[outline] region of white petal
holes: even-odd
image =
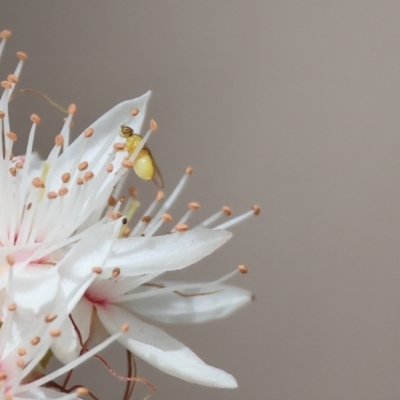
[[[186,267],[198,261],[211,253],[221,246],[232,237],[232,233],[222,230],[215,230],[203,228],[198,228],[182,233],[181,232],[155,237],[138,237],[118,239],[108,260],[105,266],[111,269],[116,266],[121,267],[121,276],[134,276],[146,274],[161,273],[168,271],[178,270]]]
[[[13,400],[40,400],[55,399],[59,399],[66,395],[52,389],[44,388],[40,387],[42,388],[36,388],[26,392],[18,394],[18,395],[13,397]],[[77,396],[75,396],[70,398],[70,400],[80,400],[81,398]]]
[[[90,298],[103,299],[106,303],[108,299],[112,299],[118,296],[130,291],[134,289],[143,283],[143,279],[140,277],[122,277],[117,278],[113,278],[104,280],[97,280],[92,283],[88,289],[86,293],[88,293]],[[151,278],[149,276],[149,281]]]
[[[129,332],[121,337],[120,342],[133,353],[142,358],[155,367],[169,374],[190,382],[208,386],[224,388],[234,388],[238,386],[234,377],[224,371],[206,364],[187,347],[161,330],[155,327],[141,321],[125,310],[119,308],[114,306],[98,307],[98,315],[101,321],[109,332],[113,333],[118,331],[123,323],[129,323]]]
[[[78,337],[70,320],[67,317],[60,326],[62,333],[56,340],[54,340],[51,346],[51,349],[54,354],[56,358],[64,364],[67,364],[77,358],[81,349],[79,342]]]
[[[62,363],[66,364],[77,358],[82,348],[80,344],[78,336],[72,323],[69,318],[65,319],[60,328],[62,331],[62,335],[53,341],[51,348],[54,354]],[[73,319],[81,335],[82,342],[85,343],[89,335],[91,318],[93,305],[84,298],[82,298],[71,313]]]
[[[123,307],[138,313],[146,317],[165,323],[198,323],[223,318],[231,314],[251,301],[252,293],[246,290],[237,287],[225,285],[205,285],[195,290],[186,291],[185,288],[179,289],[179,293],[190,294],[190,296],[183,296],[174,292],[162,292],[163,294],[135,300],[121,304]],[[177,282],[162,282],[163,286],[176,286]],[[158,289],[146,287],[149,289],[157,291]]]
[[[14,300],[18,306],[18,312],[23,315],[36,314],[46,314],[50,312],[51,306],[59,290],[60,278],[57,269],[53,266],[49,265],[31,264],[19,271],[18,275],[14,278],[12,288],[14,295]]]
[[[71,313],[73,319],[75,323],[78,327],[84,344],[88,338],[90,332],[91,316],[92,318],[93,307],[92,303],[87,300],[83,297],[78,303]]]
[[[52,338],[48,335],[43,335],[47,328],[48,330],[48,325],[43,323],[43,317],[33,317],[30,321],[19,314],[17,307],[17,311],[13,312],[11,325],[8,325],[7,321],[2,325],[1,332],[1,342],[5,341],[5,348],[1,355],[1,362],[8,366],[9,369],[18,368],[16,362],[19,357],[18,352],[18,348],[30,348],[30,349],[23,359],[27,364],[43,350],[47,350],[50,346]],[[41,337],[40,346],[32,346],[30,343],[31,338],[35,337],[36,336]]]
[[[107,259],[115,242],[115,232],[119,231],[122,221],[118,220],[108,224],[88,230],[79,243],[75,244],[72,249],[59,263],[59,271],[61,278],[61,288],[63,296],[67,297],[88,279],[86,278],[92,274],[92,268],[96,266],[103,266]],[[83,293],[87,286],[83,286],[80,290]],[[74,303],[69,305],[73,307]]]
[[[20,268],[24,268],[29,262],[31,255],[41,247],[41,243],[37,243],[32,245],[8,246],[0,246],[0,289],[3,289],[8,283],[8,265],[6,259],[7,255],[11,255],[15,258],[15,263],[13,266],[14,274],[17,275]]]
[[[104,327],[100,320],[99,320],[97,312],[97,308],[95,308],[93,313],[92,313],[90,334],[88,339],[86,343],[86,346],[90,349],[91,349],[103,342],[110,336],[108,332]]]

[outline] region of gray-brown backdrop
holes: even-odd
[[[240,389],[227,391],[194,386],[165,375],[141,362],[138,371],[158,386],[158,399],[262,399],[281,400],[338,399],[367,400],[397,399],[400,395],[400,290],[400,109],[400,3],[396,1],[272,1],[262,0],[148,1],[2,1],[0,7],[0,28],[14,31],[1,66],[2,79],[14,68],[14,51],[25,50],[30,56],[19,87],[33,87],[49,95],[62,105],[74,102],[78,105],[75,135],[115,103],[153,89],[150,112],[161,128],[150,144],[170,191],[188,164],[196,166],[196,172],[181,205],[193,199],[202,203],[204,217],[223,204],[230,204],[237,214],[257,202],[264,208],[261,216],[235,229],[235,237],[228,245],[181,277],[211,280],[246,262],[251,273],[231,281],[253,290],[257,301],[230,319],[205,325],[166,327],[167,331],[191,347],[205,360],[236,375]],[[63,116],[43,101],[26,95],[14,100],[14,130],[21,135],[28,128],[30,112],[39,112],[43,120],[39,133],[43,154],[50,148]],[[95,362],[79,370],[91,376],[90,387],[104,399],[116,400],[123,389]],[[122,359],[113,363],[123,375],[123,353],[110,351],[107,355]],[[154,195],[154,186],[140,185],[144,198]],[[142,387],[135,398],[142,399],[146,392]]]

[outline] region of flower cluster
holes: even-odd
[[[225,281],[237,272],[247,273],[245,265],[213,282],[193,283],[164,281],[160,276],[166,272],[180,270],[199,261],[225,243],[232,235],[227,229],[259,212],[257,205],[249,212],[218,225],[217,220],[232,213],[227,206],[190,230],[187,223],[191,215],[199,209],[199,203],[192,202],[178,223],[165,235],[158,234],[162,225],[172,221],[169,211],[190,178],[193,168],[187,168],[184,175],[167,199],[161,190],[143,215],[137,217],[138,202],[134,188],[130,188],[127,196],[123,196],[125,178],[134,167],[139,176],[143,171],[141,163],[154,179],[158,171],[146,146],[147,139],[157,128],[155,121],[150,120],[150,129],[141,137],[150,91],[137,98],[120,103],[100,117],[73,142],[69,140],[71,123],[77,107],[70,105],[60,134],[56,136],[54,146],[44,161],[34,151],[34,139],[41,117],[33,115],[24,156],[14,156],[13,147],[18,138],[10,126],[9,103],[27,57],[23,52],[17,52],[19,61],[14,73],[1,82],[3,92],[0,101],[0,301],[1,305],[0,354],[0,399],[76,399],[89,391],[82,386],[73,391],[54,383],[55,378],[69,371],[114,341],[118,341],[131,353],[170,375],[192,382],[213,387],[232,388],[237,386],[234,377],[222,370],[206,364],[188,348],[162,330],[143,321],[141,317],[165,323],[197,323],[225,317],[250,301],[251,292],[227,285]],[[55,372],[46,373],[45,366],[53,355],[65,365]],[[121,133],[121,121],[137,138],[133,147]],[[11,32],[1,31],[0,55]],[[128,377],[130,383],[141,378]],[[157,184],[162,185],[162,178],[158,176]]]

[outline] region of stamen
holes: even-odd
[[[121,236],[126,238],[130,236],[131,232],[131,229],[129,228],[125,228],[123,231]]]
[[[6,151],[5,154],[5,159],[8,160],[12,159],[12,150],[14,142],[17,140],[17,136],[16,134],[12,132],[9,132],[5,135],[8,140],[5,140]]]
[[[146,229],[145,232],[146,236],[152,236],[158,229],[157,225],[158,225],[161,217],[174,203],[181,193],[185,186],[188,180],[189,176],[193,173],[193,167],[188,167],[185,172],[185,173],[172,193],[162,206],[156,215],[153,220]]]
[[[151,119],[149,123],[150,127],[150,128],[153,132],[157,131],[158,127],[158,126],[155,120],[153,119]]]
[[[119,277],[119,276],[121,272],[120,268],[114,268],[112,271],[112,278],[116,278]]]
[[[24,201],[27,195],[28,187],[28,179],[29,169],[31,162],[32,152],[35,133],[37,125],[41,122],[40,118],[36,114],[32,114],[30,118],[32,122],[32,124],[29,135],[28,140],[26,151],[24,166],[20,183],[20,196],[18,196],[17,200],[20,204],[17,204],[18,214],[18,221],[21,221],[20,229],[22,232],[26,231],[26,221],[22,218],[24,213],[24,207],[26,203]],[[17,244],[21,244],[22,235],[18,235]]]
[[[222,224],[221,224],[214,228],[215,229],[227,229],[232,227],[248,219],[249,218],[254,215],[259,215],[261,210],[259,206],[255,205],[256,206],[253,206],[252,210],[245,213]]]
[[[92,270],[94,273],[100,275],[103,271],[104,270],[100,267],[93,267]]]
[[[68,183],[70,181],[71,175],[70,173],[64,173],[61,178],[63,183]]]
[[[133,198],[136,198],[137,194],[137,192],[136,188],[132,187],[130,187],[128,191],[129,191],[129,195]]]
[[[33,337],[35,338],[32,338],[30,342],[32,346],[36,346],[41,340],[41,338],[37,336]]]
[[[62,188],[60,188],[58,192],[58,194],[60,197],[64,196],[68,193],[68,189],[64,187]]]
[[[57,317],[57,315],[55,314],[49,314],[47,315],[46,315],[44,320],[46,323],[50,323],[54,321]]]
[[[78,169],[79,171],[83,171],[87,169],[89,164],[87,163],[89,162],[84,161],[82,162],[78,165]]]
[[[93,179],[94,175],[93,172],[89,171],[85,173],[84,176],[84,181],[87,182]]]
[[[1,39],[5,39],[11,37],[12,34],[10,30],[2,30],[0,33],[0,37]]]
[[[147,225],[151,220],[151,216],[153,212],[157,206],[160,201],[164,199],[164,194],[162,191],[158,191],[155,199],[150,205],[143,215],[141,219],[138,224],[137,224],[133,230],[131,235],[134,236],[140,236],[143,232]],[[142,219],[146,217],[148,217],[144,220]]]
[[[50,331],[50,336],[54,338],[56,338],[60,336],[61,336],[62,332],[60,329],[54,329]]]
[[[84,132],[84,136],[85,138],[89,138],[92,137],[93,133],[94,133],[94,129],[92,128],[87,128]]]
[[[239,272],[243,274],[247,274],[248,270],[248,268],[244,265],[239,265],[238,268]]]
[[[116,197],[111,196],[108,200],[108,206],[111,207],[115,207],[115,206],[117,203],[117,199],[114,198]]]
[[[23,356],[27,354],[27,353],[26,349],[22,348],[19,348],[18,351],[19,356],[23,357]]]
[[[63,145],[64,141],[64,139],[62,135],[60,134],[55,137],[55,145],[59,147],[61,147]]]
[[[16,363],[18,367],[22,369],[26,364],[24,360],[22,359],[18,359]]]
[[[179,232],[184,232],[188,230],[189,228],[187,224],[181,223],[179,223],[175,225],[174,230],[178,231]]]
[[[61,134],[64,138],[64,150],[68,149],[70,137],[70,128],[73,116],[76,112],[76,108],[75,104],[71,104],[68,108],[68,115],[65,121],[61,131]]]
[[[13,255],[10,254],[6,256],[6,260],[9,266],[13,266],[15,262],[15,259]]]
[[[47,195],[48,199],[56,199],[58,196],[56,192],[52,191],[50,191]]]
[[[0,38],[2,39],[0,43],[0,58],[2,54],[5,46],[6,40],[8,38],[11,36],[11,31],[7,30],[4,30],[0,32]]]
[[[226,206],[223,206],[221,210],[214,214],[210,217],[198,225],[196,226],[199,227],[207,227],[214,223],[215,222],[224,215],[229,216],[230,216],[232,212],[230,208]]]
[[[187,227],[186,223],[195,210],[196,211],[200,209],[200,207],[199,203],[195,202],[192,202],[188,204],[188,210],[184,215],[179,221],[175,227],[171,232],[174,232],[175,230],[180,231],[176,228],[178,227],[185,226]]]
[[[9,82],[14,84],[18,82],[18,78],[17,76],[13,74],[9,74],[7,78],[7,82],[8,80]]]
[[[24,62],[27,60],[27,56],[25,53],[21,52],[17,52],[16,54],[19,61],[17,65],[13,75],[17,78],[16,81],[18,81],[18,77],[20,76]],[[13,82],[13,85],[11,90],[10,95],[11,96],[14,90],[16,82]]]

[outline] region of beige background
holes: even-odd
[[[75,134],[116,103],[154,89],[150,113],[160,124],[160,133],[151,140],[151,148],[164,175],[167,190],[171,190],[188,163],[198,168],[181,204],[194,199],[202,203],[204,218],[225,202],[239,213],[255,202],[263,205],[263,215],[235,229],[235,239],[207,260],[181,276],[205,280],[215,278],[246,262],[252,271],[247,277],[237,277],[233,282],[254,290],[258,300],[232,318],[202,326],[166,327],[169,332],[193,348],[205,361],[230,371],[238,378],[240,389],[231,392],[194,386],[160,373],[140,362],[140,375],[150,378],[158,387],[157,399],[174,399],[369,400],[398,399],[400,395],[400,290],[400,189],[400,3],[396,1],[232,1],[214,0],[202,1],[24,1],[16,0],[0,4],[0,27],[13,30],[14,35],[1,66],[2,77],[13,70],[13,51],[24,50],[30,55],[20,87],[35,87],[63,104],[74,102],[79,106]],[[40,113],[44,120],[40,135],[42,151],[49,150],[62,115],[39,99],[21,95],[13,104],[15,132],[26,132],[30,112]],[[122,390],[99,365],[83,368],[92,375],[90,387],[104,399],[116,399]],[[153,195],[154,187],[145,184],[143,197]],[[147,391],[142,388],[135,398],[142,399]],[[116,361],[120,374],[124,372],[121,361]],[[116,350],[107,355],[122,357]]]

